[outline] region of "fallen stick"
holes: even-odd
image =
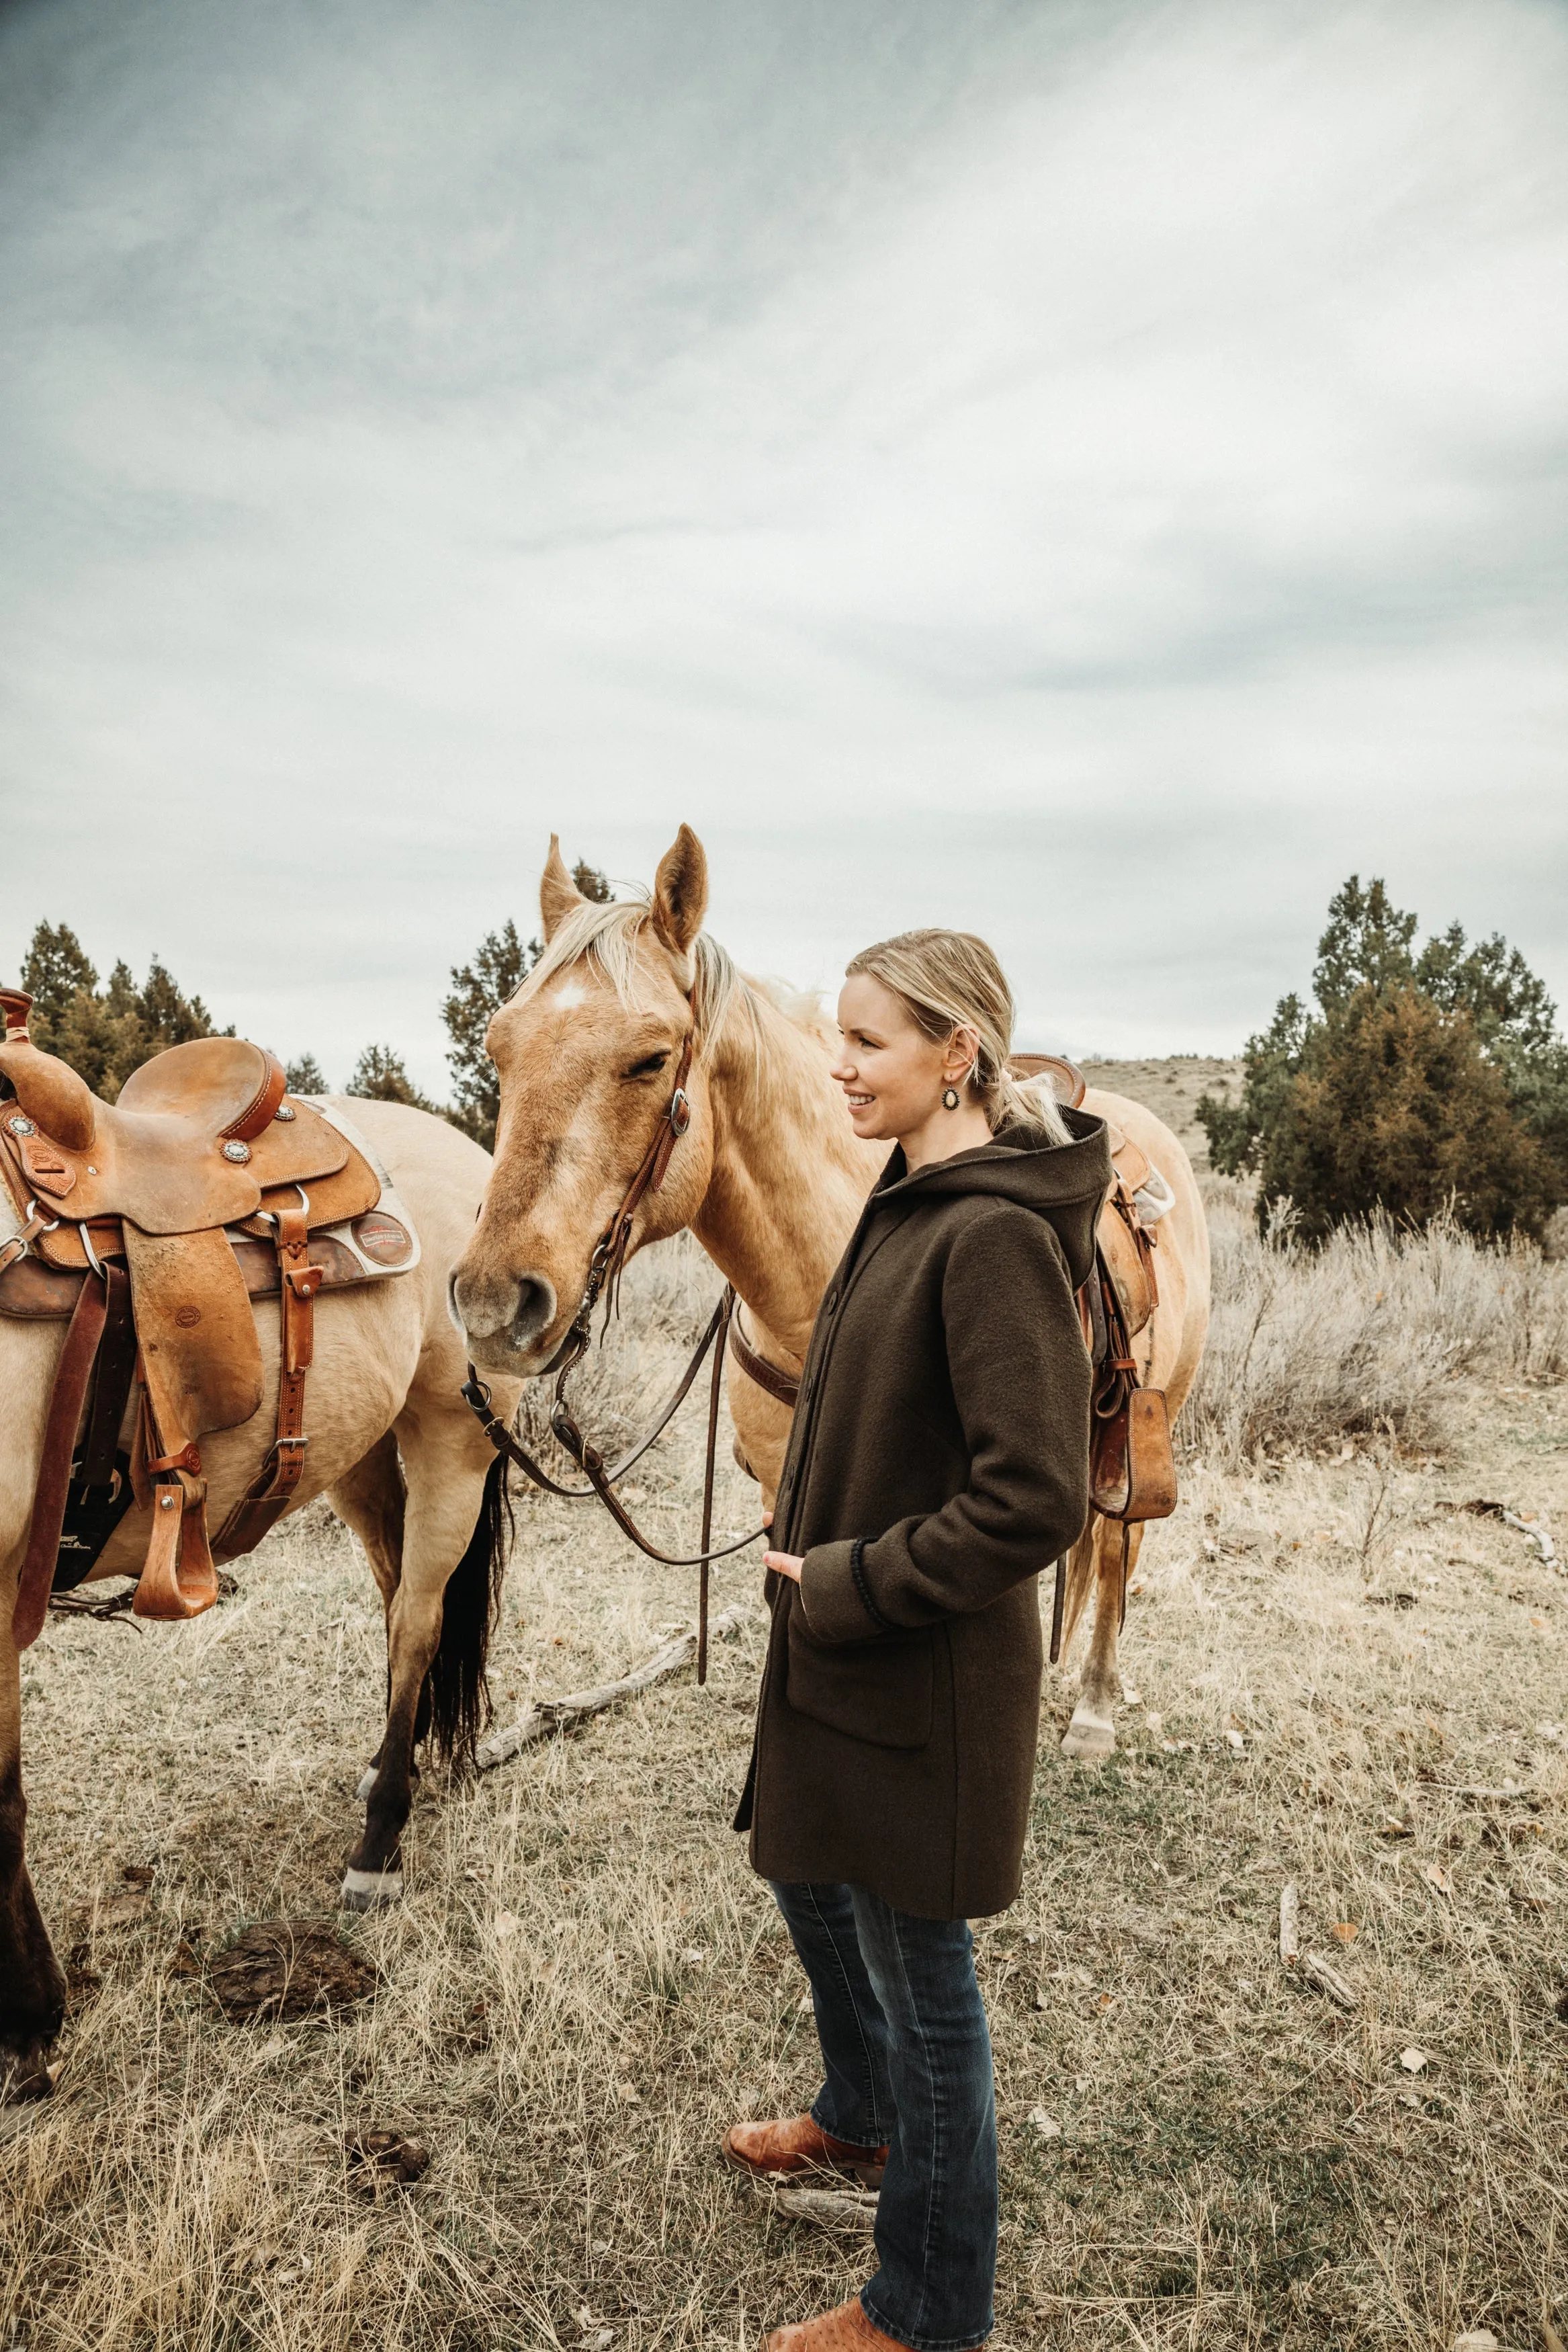
[[[1299,1927],[1299,1892],[1295,1882],[1287,1882],[1281,1889],[1280,1901],[1279,1951],[1281,1961],[1287,1967],[1296,1966],[1300,1952]]]
[[[1358,2009],[1360,1997],[1355,1988],[1320,1954],[1309,1950],[1301,1960],[1301,1973],[1315,1984],[1338,2006],[1348,2011]]]
[[[810,2221],[821,2227],[854,2235],[870,2234],[874,2228],[878,2205],[877,2193],[858,2189],[830,2190],[808,2187],[777,2186],[759,2179],[753,2182],[755,2192],[790,2219]]]
[[[490,1735],[476,1746],[475,1759],[478,1769],[488,1770],[509,1759],[526,1746],[547,1738],[579,1720],[602,1711],[670,1676],[695,1660],[697,1633],[693,1628],[666,1644],[643,1665],[618,1681],[557,1699],[535,1702],[517,1723]],[[743,1626],[751,1612],[735,1608],[713,1618],[709,1627],[710,1638],[730,1638]]]
[[[1534,1546],[1543,1564],[1552,1569],[1558,1566],[1550,1528],[1538,1521],[1528,1521],[1505,1507],[1500,1515],[1505,1524],[1526,1537]]]

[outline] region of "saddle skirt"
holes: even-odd
[[[169,1049],[131,1074],[114,1106],[97,1098],[74,1071],[31,1043],[25,994],[0,990],[0,1314],[25,1319],[70,1318],[49,1412],[16,1614],[18,1646],[37,1638],[51,1593],[84,1580],[133,1499],[153,1506],[152,1535],[132,1606],[143,1617],[193,1616],[217,1598],[214,1560],[250,1550],[290,1506],[303,1469],[305,1381],[313,1350],[313,1302],[318,1290],[392,1276],[418,1264],[419,1242],[385,1175],[346,1112],[287,1095],[282,1067],[267,1051],[240,1038],[207,1038]],[[280,1297],[281,1357],[277,1433],[260,1475],[209,1542],[199,1440],[254,1418],[265,1390],[253,1298]],[[128,1417],[135,1428],[129,1452],[120,1443]]]

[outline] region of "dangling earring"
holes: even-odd
[[[941,1098],[943,1105],[949,1111],[955,1110],[960,1107],[960,1097],[956,1088],[950,1085],[945,1088]]]

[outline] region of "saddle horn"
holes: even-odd
[[[37,1048],[28,1034],[28,1016],[33,999],[21,990],[0,989],[0,1008],[4,1011],[5,1034],[0,1045],[0,1080],[6,1082],[21,1113],[56,1144],[69,1151],[85,1151],[92,1146],[97,1129],[97,1102],[84,1080],[63,1061]]]

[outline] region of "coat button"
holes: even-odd
[[[831,1314],[835,1311],[838,1302],[839,1295],[835,1287],[828,1293],[823,1302],[825,1310]]]

